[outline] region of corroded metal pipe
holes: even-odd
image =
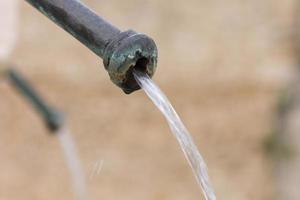
[[[13,86],[29,101],[42,117],[51,133],[55,133],[58,129],[62,127],[64,123],[64,118],[62,113],[47,104],[38,94],[28,82],[24,79],[20,73],[15,70],[11,69],[10,68],[7,72],[7,74],[8,78],[12,86]]]
[[[25,0],[53,21],[76,38],[96,54],[103,59],[104,65],[109,74],[112,81],[117,85],[122,88],[124,92],[128,94],[140,88],[134,78],[132,72],[133,68],[146,72],[151,78],[155,72],[157,61],[157,49],[153,40],[147,36],[136,32],[132,30],[125,31],[123,32],[106,21],[78,0]]]

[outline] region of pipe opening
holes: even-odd
[[[135,66],[133,66],[133,69],[146,73],[147,69],[147,64],[148,66],[149,60],[147,58],[143,57],[139,59],[138,59]]]
[[[133,74],[133,70],[141,71],[142,72],[147,73],[147,66],[149,62],[148,58],[142,57],[137,60],[135,65],[133,66],[131,66],[126,75],[126,80],[124,84],[125,87],[123,88],[131,88],[127,90],[124,90],[124,92],[128,94],[135,90],[140,89],[140,87],[136,81]]]

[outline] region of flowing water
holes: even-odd
[[[153,102],[163,114],[167,120],[171,130],[177,139],[193,171],[198,183],[201,187],[204,194],[206,200],[216,200],[216,196],[210,183],[207,171],[206,165],[193,140],[190,134],[169,101],[162,91],[159,88],[151,79],[148,75],[140,71],[134,70],[133,74],[137,82],[140,86],[146,93]]]
[[[78,156],[74,141],[73,140],[71,136],[70,131],[68,128],[64,127],[60,129],[59,130],[57,134],[59,138],[60,143],[63,150],[63,151],[67,166],[70,172],[72,180],[73,186],[73,190],[75,195],[75,199],[78,200],[85,200],[87,199],[86,188],[86,183],[85,176],[83,172],[80,160]]]

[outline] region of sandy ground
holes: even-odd
[[[277,94],[290,75],[292,63],[289,38],[292,28],[293,1],[268,0],[264,1],[207,1],[150,1],[130,0],[126,1],[108,0],[96,1],[85,1],[98,12],[123,30],[130,28],[143,32],[153,37],[159,47],[159,60],[158,69],[154,79],[168,95],[194,137],[197,144],[207,163],[209,172],[219,200],[274,200],[274,181],[272,175],[272,167],[263,150],[264,140],[271,132]],[[53,104],[65,112],[83,162],[88,184],[89,199],[109,199],[178,200],[203,199],[202,194],[185,159],[162,116],[142,91],[127,95],[111,83],[100,59],[78,42],[24,2],[21,2],[20,36],[17,47],[12,57],[12,63],[30,79],[41,93]],[[0,87],[0,164],[0,199],[60,200],[73,199],[69,176],[57,138],[50,136],[36,114],[11,87],[1,80]],[[100,173],[95,173],[94,166],[98,163],[103,163]]]

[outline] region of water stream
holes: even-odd
[[[199,184],[204,194],[206,200],[217,200],[215,195],[209,179],[207,170],[206,165],[193,140],[190,134],[171,104],[168,99],[165,95],[159,88],[151,79],[148,75],[142,72],[135,70],[133,73],[135,78],[137,82],[153,102],[163,114],[167,120],[171,130],[177,139],[185,156],[188,161]]]
[[[78,156],[74,141],[72,137],[71,138],[70,130],[66,127],[62,127],[64,128],[59,129],[57,134],[63,151],[67,166],[70,172],[71,177],[72,179],[73,189],[75,197],[76,200],[85,200],[87,199],[85,175],[84,175],[80,160]]]

